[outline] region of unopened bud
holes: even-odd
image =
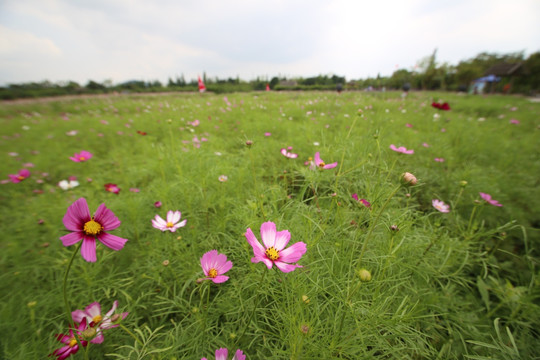
[[[460,181],[460,187],[464,187],[463,188],[467,186],[468,182],[464,180]]]
[[[246,140],[245,144],[249,147],[253,145],[253,141],[251,140]]]
[[[372,277],[370,272],[366,269],[363,268],[358,271],[359,278],[360,276],[361,281],[366,282],[367,282],[371,281]]]
[[[81,332],[83,339],[88,340],[88,341],[93,339],[96,336],[97,332],[95,328],[91,327],[88,328]]]
[[[402,181],[407,185],[416,185],[417,183],[417,178],[412,174],[408,172],[406,172],[402,174]]]
[[[310,302],[310,300],[307,295],[302,295],[302,300],[305,304],[309,304]]]
[[[170,262],[168,261],[170,260],[164,260],[162,263],[163,266],[168,266]]]
[[[34,307],[38,304],[37,303],[36,301],[31,301],[27,303],[27,306],[30,308]]]
[[[300,329],[303,334],[308,334],[309,330],[309,327],[305,324],[303,324]]]
[[[391,225],[390,230],[395,231],[395,232],[399,231],[399,230],[398,226],[394,224],[395,225]]]

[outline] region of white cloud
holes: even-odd
[[[117,82],[135,79],[164,81],[182,73],[189,80],[206,70],[207,76],[252,78],[266,75],[309,76],[332,73],[352,78],[391,74],[397,67],[411,68],[420,59],[438,49],[438,61],[455,63],[483,52],[507,52],[524,50],[529,53],[540,50],[540,34],[537,30],[540,22],[540,3],[536,0],[514,0],[510,6],[506,0],[460,0],[437,2],[426,0],[395,1],[305,0],[248,1],[244,0],[217,1],[213,0],[184,1],[180,0],[79,0],[75,2],[66,0],[4,0],[0,5],[0,80],[13,82],[44,79],[54,81],[72,79],[79,82],[110,79]]]

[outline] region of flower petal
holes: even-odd
[[[276,250],[280,251],[284,249],[287,245],[291,237],[291,233],[287,230],[283,230],[276,233],[275,242],[274,246]]]
[[[291,272],[297,268],[302,267],[302,266],[294,264],[288,264],[280,261],[276,261],[275,264],[281,271],[286,273]]]
[[[84,223],[85,223],[91,220],[89,209],[85,198],[80,198],[69,206],[66,213],[63,218],[63,222],[66,228],[71,231],[82,231]]]
[[[215,283],[221,283],[226,282],[229,278],[228,276],[220,275],[219,275],[214,278],[211,278],[211,280]]]
[[[276,232],[276,227],[275,223],[271,222],[266,222],[261,225],[260,231],[262,240],[262,241],[264,245],[266,248],[273,247],[275,246]]]
[[[80,231],[76,231],[65,235],[59,238],[62,242],[63,246],[69,246],[74,245],[74,244],[79,242],[80,240],[84,238],[84,234]]]
[[[86,317],[86,312],[82,310],[76,310],[71,313],[72,315],[72,320],[77,323],[79,323],[83,320],[82,319]]]
[[[318,152],[316,152],[314,156],[314,161],[316,166],[320,166],[318,165],[323,162],[321,158],[320,157],[320,153]]]
[[[226,261],[226,262],[219,265],[218,266],[216,269],[217,270],[219,274],[224,274],[230,270],[232,268],[233,264],[231,261]]]
[[[252,247],[254,252],[255,257],[260,258],[260,259],[264,258],[265,250],[265,249],[256,238],[251,229],[249,227],[246,231],[245,236],[248,242]],[[253,258],[252,261],[253,263]]]
[[[107,231],[115,229],[120,226],[121,223],[111,210],[106,207],[103,202],[96,211],[94,216],[94,220],[103,226],[103,230]]]
[[[96,257],[96,243],[94,238],[85,236],[81,247],[81,254],[84,259],[89,262],[96,262],[97,258]]]
[[[128,239],[126,239],[104,232],[98,235],[98,240],[100,241],[106,246],[116,251],[121,250],[124,246]]]
[[[336,167],[338,163],[336,162],[333,163],[324,165],[323,168],[324,169],[331,169]]]
[[[290,263],[293,263],[298,261],[303,255],[307,250],[307,245],[303,242],[297,242],[288,248],[281,251],[280,250],[279,257],[279,261]]]
[[[204,254],[203,255],[200,260],[201,266],[205,275],[208,275],[208,271],[213,267],[212,264],[214,260],[218,253],[217,250],[213,250],[209,251]]]

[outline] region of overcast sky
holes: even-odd
[[[183,73],[187,81],[206,71],[208,77],[253,79],[258,76],[271,78],[278,75],[290,77],[335,74],[351,79],[390,75],[398,68],[412,69],[419,60],[437,50],[437,61],[453,64],[475,56],[482,51],[501,53],[524,51],[526,56],[540,50],[540,0],[227,0],[0,0],[0,84],[48,80],[55,82],[73,80],[84,85],[90,79],[100,82],[111,79],[114,84],[129,80],[158,80],[165,82]]]

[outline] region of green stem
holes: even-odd
[[[142,346],[144,346],[144,344],[140,341],[136,335],[135,335],[128,329],[123,325],[121,324],[118,325],[133,338],[134,338],[137,343]]]
[[[242,333],[238,338],[235,343],[235,344],[232,348],[232,349],[236,349],[241,340],[245,334],[253,317],[255,313],[261,297],[259,292],[257,295],[256,301],[253,310],[250,315]],[[263,288],[263,282],[267,272],[265,269],[262,274],[261,278],[259,282],[259,287],[257,288]]]
[[[67,318],[68,316],[68,323],[70,324],[70,328],[72,328],[74,333],[74,337],[80,349],[84,348],[83,347],[78,334],[78,330],[75,326],[75,324],[72,318],[70,306],[67,294],[67,281],[68,277],[73,261],[75,257],[79,251],[82,245],[83,241],[80,241],[72,255],[70,259],[64,275],[63,284],[63,290],[64,302]],[[87,353],[88,349],[85,352],[85,359],[89,359]]]
[[[478,207],[478,205],[475,205],[471,214],[468,225],[467,229],[467,233],[469,233],[471,229],[473,220],[476,212],[476,210]]]
[[[359,255],[358,263],[361,263],[365,250],[373,232],[373,230],[376,226],[383,212],[390,201],[399,190],[401,187],[401,185],[398,185],[391,194],[381,208],[376,218],[373,223],[370,227],[369,231],[362,245],[360,256]]]

